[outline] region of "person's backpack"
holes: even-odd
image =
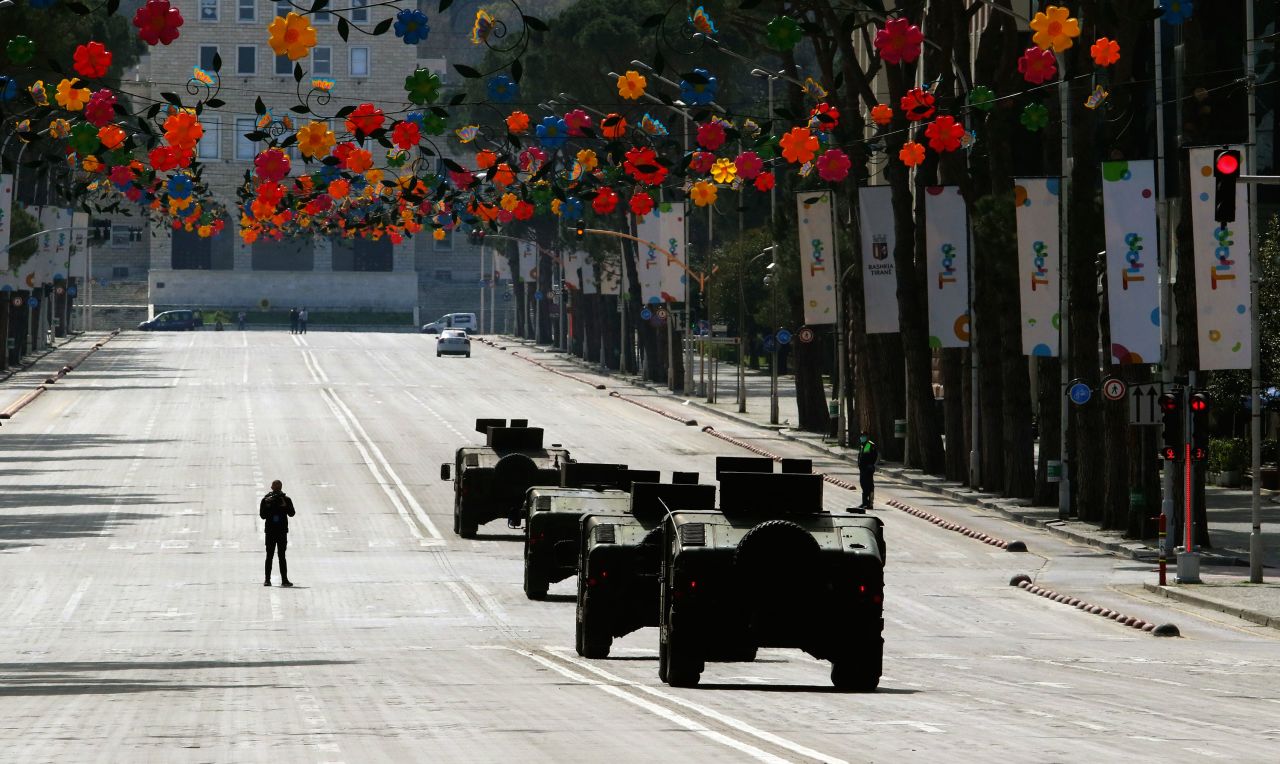
[[[267,506],[267,516],[266,520],[269,525],[274,526],[286,522],[287,514],[287,504],[283,493],[273,493],[266,496]]]

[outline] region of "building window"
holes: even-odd
[[[365,23],[369,21],[368,0],[352,0],[350,7],[350,20],[355,23]]]
[[[319,11],[311,15],[313,24],[327,24],[332,22],[332,14],[328,11]]]
[[[129,268],[126,266],[112,266],[112,279],[127,279],[129,275]]]
[[[241,22],[256,22],[257,0],[238,0],[237,9],[237,19]]]
[[[214,68],[214,59],[218,54],[218,46],[214,45],[201,45],[199,48],[199,67],[211,72]]]
[[[256,75],[256,62],[257,46],[239,46],[237,49],[237,73],[243,75]]]
[[[332,48],[325,46],[320,46],[312,49],[312,74],[328,76],[332,74]]]
[[[204,133],[197,145],[197,156],[202,159],[216,159],[220,157],[221,122],[220,117],[204,115],[201,120],[204,129]]]
[[[354,78],[361,78],[368,77],[370,68],[369,51],[369,47],[350,47],[350,58],[349,75]]]
[[[293,62],[286,56],[275,56],[274,71],[277,76],[291,76],[293,72]]]
[[[134,240],[131,227],[116,223],[112,225],[111,240],[111,248],[127,248]]]
[[[453,232],[446,229],[444,238],[440,239],[433,239],[435,251],[453,251]]]
[[[257,153],[257,144],[244,136],[255,131],[255,119],[246,117],[235,119],[235,158],[241,160],[253,160]]]
[[[293,10],[289,3],[282,0],[276,0],[275,16],[283,17]]]
[[[209,22],[216,22],[219,18],[219,0],[199,0],[199,17],[200,21]]]
[[[436,281],[451,282],[452,280],[452,271],[445,269],[435,269],[433,276]]]

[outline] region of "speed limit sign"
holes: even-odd
[[[814,331],[808,327],[802,327],[797,333],[796,338],[802,343],[809,343],[813,341],[815,337]]]

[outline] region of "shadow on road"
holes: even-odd
[[[0,514],[0,550],[36,545],[36,541],[94,537],[110,534],[120,526],[141,520],[158,518],[164,515],[126,512],[89,512],[85,513],[62,512],[34,514]],[[125,497],[131,503],[143,503],[134,497]],[[0,498],[0,505],[4,504],[10,497]],[[77,502],[65,500],[64,494],[64,504]]]
[[[352,664],[356,661],[325,660],[269,661],[136,661],[9,663],[0,664],[0,697],[76,695],[98,695],[228,689],[280,688],[279,683],[187,683],[175,681],[173,675],[157,680],[137,678],[112,678],[92,676],[99,672],[122,671],[150,671],[173,672],[187,670],[288,668],[297,667]]]

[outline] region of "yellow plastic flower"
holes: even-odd
[[[91,173],[95,173],[102,169],[102,164],[94,155],[88,155],[82,161],[82,166],[84,170]]]
[[[553,214],[560,217],[563,213],[563,201],[558,198],[554,198],[551,202],[550,207]]]
[[[1033,43],[1043,50],[1051,48],[1056,52],[1060,53],[1073,46],[1073,39],[1081,34],[1078,19],[1069,17],[1069,9],[1059,6],[1049,6],[1042,12],[1037,12],[1031,21],[1030,26],[1035,32],[1032,39]]]
[[[598,158],[595,152],[590,149],[583,149],[578,152],[576,156],[577,161],[582,167],[584,171],[590,171],[595,169],[598,165]]]
[[[69,111],[81,111],[90,98],[91,92],[89,88],[75,88],[78,78],[62,79],[57,87],[55,97],[58,105]]]
[[[316,31],[306,18],[294,12],[290,12],[284,17],[275,17],[268,26],[269,36],[269,45],[277,56],[285,56],[294,61],[305,57],[316,44]]]
[[[375,186],[380,185],[383,178],[383,170],[376,168],[372,168],[363,173],[370,186]]]
[[[442,228],[437,228],[433,230],[433,238],[438,241],[443,241],[447,235],[446,231]]]
[[[735,162],[727,158],[721,158],[716,160],[712,167],[710,172],[713,179],[716,183],[723,184],[728,184],[733,182],[737,175],[737,168]]]
[[[630,70],[616,80],[619,95],[623,98],[629,100],[636,100],[644,95],[647,85],[647,78],[634,70]]]
[[[520,200],[514,193],[508,192],[501,197],[500,202],[500,206],[505,210],[509,212],[513,212]]]
[[[336,136],[326,123],[317,121],[311,121],[297,131],[297,143],[298,149],[303,156],[309,158],[321,158],[327,155],[336,143]]]
[[[717,189],[715,185],[706,181],[699,181],[692,186],[689,193],[696,206],[703,207],[710,205],[716,201],[717,193]]]

